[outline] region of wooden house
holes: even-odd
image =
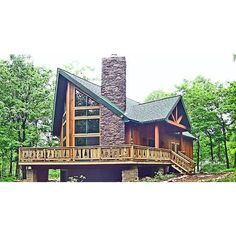
[[[139,177],[152,176],[156,171],[190,173],[194,170],[193,155],[193,142],[194,138],[191,134],[191,125],[181,96],[168,97],[151,102],[141,103],[126,97],[126,58],[114,55],[102,60],[102,75],[101,86],[88,81],[61,69],[58,69],[56,86],[52,133],[60,138],[60,147],[46,148],[20,148],[20,164],[29,181],[48,181],[48,169],[61,169],[61,181],[66,181],[72,176],[85,177],[85,181],[133,181]]]

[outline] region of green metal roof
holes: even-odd
[[[123,118],[125,122],[127,121],[131,121],[139,123],[159,122],[168,119],[175,107],[180,102],[184,105],[181,96],[174,96],[157,100],[152,102],[144,103],[140,103],[131,99],[127,98],[126,103],[126,111],[123,111],[117,106],[108,99],[101,95],[101,86],[91,82],[83,79],[64,70],[58,68],[57,75],[57,79],[55,97],[53,120],[53,134],[58,136],[61,124],[61,119],[63,112],[63,107],[66,91],[67,81],[69,81],[89,95],[99,103],[103,105],[117,115]],[[188,117],[187,118],[190,130],[190,125]]]

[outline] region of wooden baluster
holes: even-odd
[[[130,157],[133,161],[135,158],[134,151],[134,147],[133,144],[130,148]]]
[[[100,159],[102,159],[101,154],[101,147],[98,147],[98,152],[97,153],[98,159],[102,160]]]
[[[146,150],[146,157],[148,161],[150,158],[150,152],[148,147]]]

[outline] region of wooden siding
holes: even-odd
[[[171,143],[173,143],[181,145],[181,136],[174,133],[171,128],[167,124],[163,123],[159,124],[158,125],[158,130],[159,135],[156,134],[156,137],[159,137],[159,146],[157,146],[158,141],[155,141],[155,124],[136,125],[132,124],[127,124],[126,127],[126,139],[125,139],[127,144],[133,144],[137,145],[148,146],[149,145],[148,140],[154,140],[155,144],[155,146],[160,148],[171,149]],[[191,158],[193,157],[193,140],[184,136],[182,136],[182,150],[185,154]]]

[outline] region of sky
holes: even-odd
[[[233,61],[232,53],[236,53],[236,12],[236,1],[185,0],[145,1],[120,0],[116,1],[91,1],[65,0],[50,1],[46,0],[34,1],[23,0],[19,1],[7,0],[1,0],[0,15],[0,58],[6,59],[10,53],[30,54],[37,65],[46,66],[54,70],[57,68],[75,61],[82,65],[88,65],[95,68],[96,77],[101,77],[101,59],[115,53],[121,56],[125,56],[127,61],[127,96],[141,102],[152,90],[161,89],[168,91],[172,91],[176,85],[181,83],[185,79],[192,79],[199,75],[221,82],[236,80],[236,65]]]

